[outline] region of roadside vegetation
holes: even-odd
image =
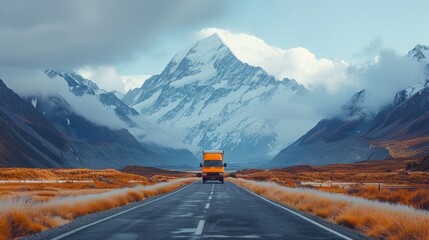
[[[421,209],[429,211],[429,189],[396,189],[382,188],[380,189],[376,186],[360,186],[356,187],[351,187],[347,189],[339,187],[321,187],[316,189],[326,192],[338,193],[352,196],[359,197],[371,200],[376,200],[382,202],[386,202],[394,204],[400,204],[412,207],[417,209]]]
[[[249,179],[265,181],[273,178],[277,178],[288,183],[295,184],[296,182],[309,181],[317,181],[324,182],[328,181],[362,183],[367,182],[400,185],[409,185],[424,184],[429,185],[429,172],[417,171],[408,171],[407,167],[411,164],[415,163],[415,160],[382,160],[378,161],[371,161],[348,164],[337,164],[318,166],[301,165],[268,170],[260,169],[247,169],[235,172],[233,173],[238,177]]]
[[[0,240],[8,240],[26,236],[65,224],[80,216],[107,210],[158,195],[173,191],[194,181],[196,179],[156,175],[149,178],[142,176],[125,173],[113,170],[65,169],[6,169],[2,169],[0,177],[3,181],[0,185]],[[42,182],[29,183],[28,179]],[[12,180],[14,182],[8,182],[4,179]]]
[[[406,167],[415,162],[411,160],[384,160],[380,161],[372,161],[349,164],[337,164],[321,166],[310,166],[306,165],[277,169],[268,170],[258,169],[248,169],[235,172],[230,174],[231,177],[241,178],[251,180],[274,182],[287,187],[296,187],[316,189],[322,191],[336,193],[396,204],[403,204],[418,209],[423,209],[429,211],[429,172],[408,171]]]
[[[379,239],[400,240],[425,240],[429,239],[429,212],[412,208],[407,206],[391,204],[362,198],[333,193],[325,192],[313,189],[297,188],[282,186],[273,182],[259,182],[251,180],[227,178],[228,180],[267,198],[291,207],[358,231],[368,236]]]

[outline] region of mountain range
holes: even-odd
[[[196,159],[189,151],[160,146],[152,143],[139,142],[126,128],[115,130],[88,120],[83,116],[75,113],[68,103],[61,95],[57,94],[46,96],[37,95],[20,97],[1,81],[0,88],[0,129],[1,133],[0,152],[0,166],[5,167],[78,167],[101,168],[121,168],[128,165],[137,165],[179,168],[189,168],[196,165]],[[128,115],[139,114],[121,102],[116,96],[99,89],[97,85],[72,72],[70,73],[59,73],[68,83],[72,92],[78,97],[87,94],[97,97],[107,107],[115,107],[115,114],[124,114],[122,118],[125,122],[130,123]],[[54,74],[52,70],[46,74]],[[73,81],[77,78],[81,81]]]
[[[295,142],[278,153],[269,163],[268,167],[281,167],[304,164],[313,165],[319,165],[335,163],[347,163],[368,160],[411,158],[421,159],[429,156],[429,78],[425,81],[400,91],[393,97],[390,104],[377,113],[369,113],[364,110],[361,105],[367,95],[364,89],[354,95],[348,103],[344,105],[342,114],[329,119],[323,119],[313,128]],[[406,56],[421,62],[426,70],[426,76],[429,76],[429,46],[418,45],[409,52]]]
[[[96,121],[84,113],[76,111],[69,98],[60,93],[45,95],[37,93],[18,96],[1,81],[0,88],[0,130],[2,134],[0,145],[0,166],[121,168],[127,165],[140,165],[164,167],[189,168],[196,165],[201,149],[224,149],[228,162],[242,166],[277,167],[306,164],[316,165],[396,158],[423,158],[429,155],[429,134],[427,113],[429,109],[429,80],[399,91],[392,99],[391,103],[377,112],[368,111],[363,105],[367,97],[367,89],[356,92],[343,106],[337,116],[314,122],[297,124],[303,129],[311,129],[291,144],[282,136],[291,134],[283,128],[287,123],[289,112],[282,113],[283,106],[288,104],[300,109],[303,98],[313,98],[312,92],[291,78],[277,79],[258,66],[253,66],[238,58],[218,34],[213,34],[174,56],[161,73],[151,77],[140,87],[123,94],[102,90],[97,84],[73,71],[43,70],[52,81],[63,81],[74,98],[85,97],[99,102],[100,107],[113,113],[112,118],[118,118],[122,127],[112,127]],[[148,140],[156,132],[137,134],[143,128],[154,125],[168,133],[180,134],[172,138],[191,149],[176,149]],[[422,63],[429,77],[429,46],[417,45],[406,56]]]

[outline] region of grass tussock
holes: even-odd
[[[140,186],[118,189],[97,193],[75,196],[56,197],[45,201],[35,201],[27,197],[0,199],[0,240],[7,239],[12,239],[22,237],[40,232],[44,230],[62,225],[71,221],[77,217],[88,214],[107,210],[134,202],[142,200],[146,198],[165,193],[175,190],[194,181],[193,179],[179,179],[168,182],[147,186]],[[44,194],[49,196],[49,193]]]
[[[312,188],[327,192],[336,193],[396,204],[406,205],[417,209],[421,209],[429,211],[429,172],[408,171],[408,166],[416,163],[416,160],[389,160],[371,161],[348,164],[336,164],[321,166],[311,166],[307,165],[293,166],[285,168],[265,170],[261,169],[245,169],[229,174],[230,177],[242,178],[247,180],[266,181],[274,182],[280,185],[291,187],[301,187]]]
[[[323,182],[327,181],[340,182],[352,182],[359,183],[366,182],[392,184],[409,185],[424,184],[429,185],[429,172],[425,172],[407,171],[407,165],[413,164],[416,160],[381,160],[379,161],[371,161],[348,164],[336,164],[321,166],[310,166],[308,165],[294,166],[278,169],[265,170],[261,169],[247,169],[238,171],[234,173],[235,177],[261,181],[266,181],[277,178],[279,183],[284,182],[319,181]]]
[[[291,207],[321,217],[330,221],[358,231],[373,238],[395,240],[425,240],[429,239],[429,212],[415,209],[406,206],[396,205],[349,196],[310,189],[292,188],[283,186],[270,182],[258,182],[250,180],[238,179],[231,179],[229,180],[256,193],[263,196]]]
[[[0,180],[9,181],[42,180],[47,181],[47,180],[56,181],[60,180],[81,181],[91,181],[93,186],[98,188],[103,187],[109,188],[116,187],[122,187],[125,185],[129,185],[130,181],[139,182],[143,184],[149,184],[153,183],[143,176],[121,172],[114,169],[104,169],[100,170],[86,169],[59,169],[15,168],[3,168],[0,172]]]
[[[382,202],[387,202],[389,203],[406,205],[417,209],[421,209],[429,211],[429,189],[389,189],[387,188],[383,189],[379,189],[375,186],[360,186],[347,189],[342,188],[338,187],[325,187],[317,188],[318,190],[326,192],[337,193],[363,198],[371,200],[376,200]]]

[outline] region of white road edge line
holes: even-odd
[[[278,204],[259,195],[249,190],[234,183],[234,185],[235,185],[258,197],[267,202],[291,213],[323,229],[327,231],[332,233],[337,236],[347,240],[353,240],[353,239],[342,234],[336,231],[318,223],[317,222],[306,217],[292,210]]]
[[[200,220],[198,224],[197,228],[194,234],[197,235],[201,235],[204,227],[205,221],[206,220]]]
[[[80,227],[69,232],[63,234],[54,238],[51,239],[54,240],[58,240],[73,234],[87,228],[97,224],[105,221],[133,210],[149,204],[155,202],[172,195],[181,191],[187,188],[193,184],[196,182],[194,182],[173,192],[153,200],[131,208],[107,217],[91,223]]]
[[[205,205],[205,209],[208,209],[210,205],[210,203],[208,203]]]

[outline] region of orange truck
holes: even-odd
[[[202,163],[200,163],[200,167],[202,168],[202,177],[203,183],[204,183],[209,180],[215,180],[220,181],[223,185],[224,181],[224,169],[227,165],[224,161],[224,151],[222,150],[204,150],[202,154],[203,156]]]

